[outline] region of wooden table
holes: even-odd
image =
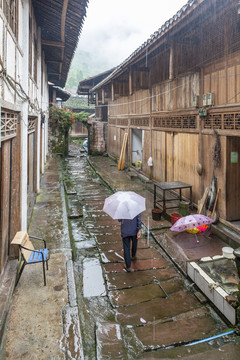
[[[192,185],[179,181],[175,181],[171,182],[154,182],[154,208],[158,208],[158,205],[160,205],[165,213],[166,209],[176,208],[176,206],[166,207],[166,203],[169,202],[173,201],[177,201],[181,202],[182,200],[182,189],[189,189],[189,206],[192,207]],[[166,192],[169,191],[176,191],[177,197],[172,198],[168,199],[166,197]],[[162,193],[162,197],[161,199],[157,199],[157,191],[158,187],[160,189]]]

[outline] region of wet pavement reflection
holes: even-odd
[[[63,180],[68,182],[65,188],[69,215],[72,209],[78,209],[75,217],[68,216],[74,260],[80,322],[83,339],[85,359],[108,359],[187,358],[197,353],[202,358],[214,359],[207,354],[218,354],[220,348],[225,346],[230,339],[222,339],[203,346],[190,347],[188,350],[182,349],[183,344],[214,335],[225,330],[227,326],[208,304],[201,303],[194,295],[191,284],[176,267],[174,263],[166,254],[147,230],[148,225],[153,228],[156,224],[150,217],[153,195],[149,190],[147,184],[138,179],[131,180],[126,173],[117,170],[117,164],[112,160],[101,157],[91,158],[92,167],[76,145],[71,145],[71,156],[62,163]],[[104,180],[110,185],[112,189],[136,191],[147,199],[147,211],[142,214],[142,220],[144,224],[142,237],[139,242],[137,256],[131,265],[132,273],[127,273],[124,269],[124,262],[120,226],[118,220],[113,220],[102,211],[105,198],[111,194],[108,188],[97,175],[100,171],[104,176]],[[158,223],[157,237],[160,243],[163,238],[164,234],[171,225],[165,219]]]

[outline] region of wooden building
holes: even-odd
[[[49,0],[0,0],[0,94],[1,116],[0,159],[0,274],[2,274],[13,250],[10,246],[11,241],[17,231],[26,231],[28,227],[28,210],[30,206],[40,188],[40,176],[44,171],[44,167],[48,151],[48,128],[49,98],[53,92],[49,90],[49,84],[62,88],[65,84],[70,65],[78,40],[86,12],[87,0],[64,0],[60,2]]]
[[[108,108],[108,102],[104,103],[101,103],[101,106],[96,106],[95,110],[95,114],[89,115],[88,128],[88,149],[89,154],[96,154],[105,153],[107,150],[107,130]],[[112,73],[114,69],[112,69],[94,76],[93,76],[79,82],[77,93],[80,95],[88,95],[88,103],[95,104],[96,102],[96,93],[91,91],[94,86],[99,83]],[[97,100],[98,103],[98,97]]]
[[[142,161],[142,172],[149,176],[150,168],[147,163],[150,156],[153,160],[152,177],[158,182],[173,181],[183,181],[193,186],[193,200],[196,205],[203,194],[206,187],[210,185],[214,173],[217,179],[217,185],[220,190],[218,205],[220,218],[231,221],[240,220],[240,4],[238,0],[189,0],[176,14],[162,26],[141,46],[122,63],[107,77],[90,90],[96,94],[96,108],[108,106],[108,153],[117,158],[120,156],[124,133],[128,133],[127,151],[125,165],[134,165],[135,161]]]

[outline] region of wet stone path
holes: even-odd
[[[201,339],[207,338],[225,330],[227,326],[216,315],[208,305],[201,304],[199,300],[195,297],[188,282],[178,270],[151,236],[144,231],[138,246],[137,259],[131,263],[132,273],[124,272],[124,264],[120,225],[117,221],[112,219],[102,211],[105,198],[110,195],[110,191],[93,172],[85,155],[80,152],[78,148],[71,148],[71,156],[62,163],[63,178],[65,186],[69,218],[69,226],[72,245],[80,321],[84,348],[85,359],[138,359],[160,358],[219,359],[219,348],[227,345],[226,339],[221,339],[217,342],[207,343],[196,346],[187,347],[182,345]],[[121,184],[121,190],[127,188],[146,195],[146,190],[140,182],[134,182],[131,189],[129,183],[125,183],[123,178],[119,180],[112,175],[112,186]],[[108,168],[106,176],[111,177]],[[143,222],[147,220],[143,217]]]

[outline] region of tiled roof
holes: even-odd
[[[125,60],[118,66],[117,66],[113,72],[102,81],[90,90],[93,92],[99,87],[100,87],[109,81],[116,74],[128,64],[132,60],[146,48],[151,44],[152,44],[164,34],[171,28],[175,26],[178,21],[190,10],[191,10],[192,6],[198,2],[200,1],[198,0],[189,0],[172,18],[168,20],[156,31],[139,47]]]
[[[42,45],[45,55],[45,60],[47,64],[48,80],[58,86],[64,87],[73,56],[78,43],[79,36],[81,32],[86,12],[88,0],[32,0],[32,2],[37,23],[41,29]]]

